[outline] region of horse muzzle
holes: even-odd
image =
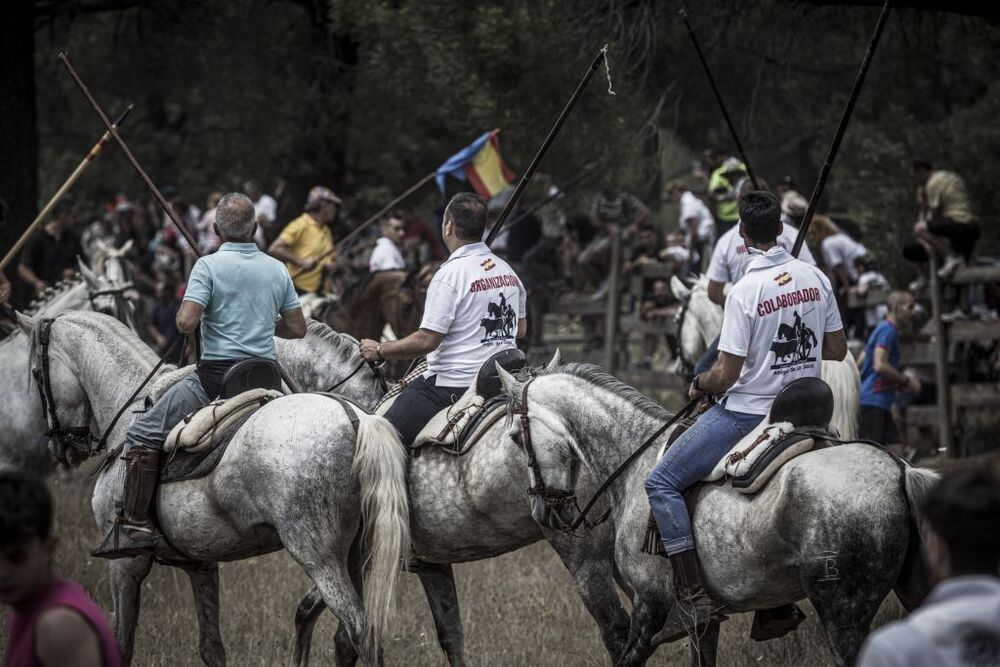
[[[532,497],[531,503],[533,519],[542,527],[553,530],[565,530],[571,526],[579,514],[574,495],[569,495],[558,498],[543,497],[537,495]]]

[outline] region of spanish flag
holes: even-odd
[[[449,176],[469,183],[478,195],[484,198],[490,198],[508,188],[516,180],[516,175],[505,165],[499,151],[498,129],[484,133],[471,144],[451,157],[436,170],[436,181],[443,196],[445,192],[445,177]]]

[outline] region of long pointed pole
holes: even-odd
[[[563,124],[575,105],[582,92],[606,56],[606,46],[597,55],[560,114],[526,170],[523,174],[514,191],[504,207],[489,233],[485,241],[487,245],[491,245],[501,230],[528,183],[556,137]]]
[[[759,183],[757,179],[738,136],[732,121],[712,73],[705,58],[693,29],[689,21],[686,9],[682,8],[679,12],[711,87],[726,123],[736,148],[747,171],[747,174],[756,190],[760,189]]]
[[[562,199],[569,190],[587,177],[591,175],[598,165],[595,163],[591,163],[583,171],[566,183],[555,193],[547,197],[529,208],[510,221],[507,227],[508,231],[527,219],[533,214],[539,210],[558,200]]]
[[[83,159],[41,210],[33,221],[7,253],[0,262],[0,272],[4,269],[21,249],[36,229],[45,221],[52,209],[64,196],[101,152],[111,138],[111,131],[106,131],[88,152]],[[117,128],[121,126],[134,106],[130,104],[113,123],[113,127]]]
[[[70,74],[106,127],[109,132],[121,148],[133,168],[140,176],[154,197],[178,231],[187,241],[192,252],[198,256],[202,256],[199,246],[188,230],[177,217],[171,206],[167,202],[160,191],[140,165],[126,144],[121,138],[96,100],[74,69],[65,53],[60,53],[59,57]],[[300,392],[298,386],[282,367],[278,365],[282,378],[294,394]]]
[[[890,10],[891,0],[886,0],[884,4],[864,56],[850,95],[833,140],[811,196],[791,253],[797,257],[805,240],[811,222],[848,125],[872,60],[880,40]]]

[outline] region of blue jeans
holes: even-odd
[[[718,348],[720,337],[717,337],[709,346],[707,350],[697,362],[693,370],[693,374],[696,375],[708,371],[714,364],[718,356]]]
[[[436,376],[432,375],[428,377],[421,376],[409,384],[398,397],[384,416],[396,429],[404,446],[410,447],[420,432],[437,412],[451,405],[460,398],[468,388],[454,388],[435,386]]]
[[[715,404],[668,448],[645,482],[645,488],[667,556],[695,548],[691,521],[683,496],[684,491],[709,474],[736,443],[759,424],[764,416],[727,410],[721,404]]]
[[[162,451],[164,443],[172,428],[188,414],[207,405],[211,400],[206,393],[196,372],[192,372],[165,392],[146,412],[139,414],[127,431],[125,445],[126,449],[134,445]]]

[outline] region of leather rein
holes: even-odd
[[[528,389],[535,378],[531,377],[523,386],[520,404],[512,407],[511,414],[519,416],[522,429],[522,442],[533,477],[532,486],[527,489],[528,496],[539,496],[550,510],[557,510],[571,503],[577,506],[579,513],[576,519],[568,525],[560,519],[557,511],[553,514],[562,525],[560,530],[571,535],[582,525],[589,529],[599,526],[609,518],[611,511],[610,507],[594,522],[587,521],[588,514],[614,481],[618,479],[639,456],[644,452],[669,428],[689,414],[702,399],[698,398],[690,400],[686,405],[652,434],[609,475],[596,491],[582,511],[578,509],[576,492],[550,486],[545,483],[532,442],[528,401]]]
[[[326,390],[326,393],[332,393],[338,388],[346,383],[356,375],[367,365],[375,376],[383,393],[387,393],[389,389],[383,370],[385,365],[385,359],[377,363],[362,359],[352,372]]]

